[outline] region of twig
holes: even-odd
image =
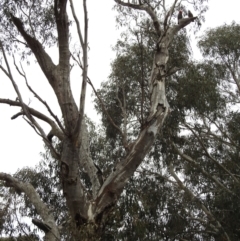
[[[91,79],[88,76],[87,78],[87,82],[92,88],[95,94],[99,101],[102,108],[108,119],[115,129],[116,128],[118,130],[122,137],[124,136],[121,129],[117,126],[109,114],[101,98],[97,92],[93,84],[92,83]],[[77,63],[81,69],[83,68],[80,62],[72,55],[72,57]]]
[[[122,131],[114,122],[108,112],[101,98],[97,92],[91,81],[89,77],[88,78],[88,82],[92,88],[99,101],[104,112],[107,116],[108,119],[113,126],[118,130],[122,137],[123,139],[124,135]]]
[[[88,48],[87,50],[88,44],[88,15],[86,3],[86,0],[83,0],[84,18],[84,41],[81,33],[80,26],[77,16],[76,16],[72,0],[70,0],[70,4],[72,11],[73,16],[76,22],[78,34],[82,48],[83,52],[83,66],[82,70],[83,70],[82,84],[80,100],[79,107],[79,114],[77,124],[74,133],[76,133],[74,137],[76,143],[80,146],[81,144],[81,139],[79,138],[81,135],[82,122],[83,122],[85,106],[86,94],[87,81],[88,65]]]
[[[113,0],[117,3],[123,6],[126,6],[135,9],[145,11],[151,18],[153,22],[156,32],[158,36],[161,36],[161,31],[160,24],[157,17],[156,13],[154,11],[153,6],[152,8],[150,4],[145,4],[141,5],[137,4],[132,4],[128,2],[129,3],[124,2],[121,0]]]
[[[198,163],[189,156],[185,154],[177,148],[177,147],[172,141],[171,144],[173,147],[182,158],[188,162],[192,164],[199,169],[202,173],[204,175],[210,179],[211,180],[224,190],[232,195],[236,196],[235,195],[235,193],[230,190],[226,187],[220,182],[217,180],[215,176],[213,176],[202,168],[199,163]]]
[[[170,163],[168,167],[169,172],[176,181],[181,189],[185,191],[191,198],[192,200],[196,200],[196,203],[202,210],[206,215],[210,221],[215,221],[217,226],[217,229],[221,229],[223,232],[228,241],[230,241],[228,234],[226,232],[219,221],[217,220],[211,212],[211,211],[206,208],[206,207],[198,197],[196,197],[192,191],[185,186],[174,171],[172,164]]]
[[[194,128],[192,128],[186,123],[183,124],[193,133],[193,134],[197,139],[200,144],[205,152],[207,156],[211,160],[221,169],[231,176],[233,180],[237,183],[239,183],[239,182],[233,175],[230,171],[221,164],[214,158],[210,154],[207,149],[199,135],[197,135],[193,129]]]
[[[41,97],[34,91],[28,83],[27,78],[25,72],[21,63],[20,63],[22,71],[22,73],[19,69],[15,61],[15,59],[13,55],[14,63],[14,64],[16,68],[19,73],[25,80],[26,84],[28,88],[34,95],[47,109],[53,118],[55,119],[63,133],[66,135],[66,134],[65,130],[57,116],[54,114],[49,106],[46,102],[47,101],[43,101]]]

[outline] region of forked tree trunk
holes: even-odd
[[[168,49],[172,41],[175,34],[182,28],[191,22],[195,18],[188,18],[180,22],[179,25],[161,27],[156,14],[148,5],[136,5],[125,3],[120,0],[114,0],[119,4],[130,7],[139,6],[134,8],[146,11],[153,20],[156,32],[159,38],[156,44],[156,48],[151,75],[149,82],[151,105],[149,111],[149,115],[141,129],[137,138],[131,146],[122,161],[118,163],[115,169],[106,179],[102,185],[97,177],[98,171],[94,164],[90,154],[89,148],[87,128],[81,115],[74,100],[70,86],[70,65],[69,61],[70,57],[69,44],[69,26],[66,8],[67,0],[55,0],[54,8],[57,27],[59,48],[59,61],[58,65],[54,65],[50,57],[45,51],[40,42],[25,31],[24,26],[21,20],[12,15],[11,16],[13,22],[29,47],[36,57],[41,68],[53,89],[61,109],[65,125],[64,130],[53,128],[51,135],[58,136],[62,144],[62,148],[61,153],[57,153],[56,157],[59,161],[61,168],[60,176],[63,187],[63,191],[72,220],[75,225],[74,232],[75,240],[100,240],[101,236],[104,231],[105,221],[111,211],[118,200],[126,184],[150,150],[170,110],[165,93],[166,66],[169,58]],[[45,211],[39,213],[44,222],[51,228],[51,232],[46,231],[46,238],[49,240],[59,240],[59,234],[55,224],[52,223],[52,216],[47,216]],[[81,181],[79,173],[83,169],[87,172],[92,184],[92,194],[88,193]],[[29,113],[40,118],[41,115],[28,108]],[[12,101],[11,103],[19,106],[19,102]],[[82,127],[77,126],[82,122]],[[48,146],[52,149],[51,142]],[[47,138],[43,135],[45,142]],[[22,187],[22,191],[27,192]]]

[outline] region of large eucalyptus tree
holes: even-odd
[[[117,124],[108,112],[99,94],[95,91],[107,120],[120,135],[120,144],[125,152],[115,160],[116,165],[107,177],[101,178],[101,174],[90,153],[88,132],[84,117],[85,100],[87,84],[93,85],[88,75],[88,23],[87,0],[82,0],[84,18],[82,31],[72,0],[36,1],[1,0],[0,16],[1,20],[1,52],[5,65],[0,65],[1,69],[10,80],[17,95],[17,100],[0,99],[0,103],[20,107],[21,111],[13,117],[16,118],[21,115],[25,116],[26,121],[31,125],[42,138],[44,143],[49,149],[51,154],[58,162],[62,190],[73,226],[72,239],[79,240],[98,240],[104,230],[106,219],[114,208],[126,184],[149,152],[170,111],[170,107],[166,97],[165,84],[166,77],[176,72],[179,68],[168,68],[169,50],[175,35],[189,24],[193,24],[196,17],[184,17],[177,25],[176,17],[179,9],[194,8],[200,14],[205,11],[204,0],[194,1],[184,1],[175,0],[170,2],[151,0],[127,1],[115,0],[116,7],[122,16],[129,17],[140,23],[142,17],[147,19],[146,25],[141,27],[151,29],[155,37],[153,53],[151,74],[148,78],[148,87],[146,98],[150,99],[147,110],[141,106],[141,125],[135,127],[136,138],[132,141],[128,134],[129,120],[125,115],[123,123]],[[53,91],[58,101],[63,120],[59,120],[51,108],[30,86],[26,80],[28,88],[49,111],[49,116],[45,115],[37,110],[28,106],[24,101],[12,74],[11,67],[8,62],[8,53],[18,51],[24,58],[24,54],[33,54]],[[60,240],[60,227],[55,221],[53,213],[39,195],[32,185],[5,173],[0,173],[0,178],[5,186],[13,189],[19,194],[23,193],[35,208],[41,220],[32,219],[33,224],[45,232],[45,240]],[[82,70],[82,85],[80,103],[77,104],[72,93],[70,82],[71,58],[75,61]],[[76,28],[76,33],[79,38],[81,49],[75,56],[70,49],[70,36],[69,32],[70,24],[68,16],[68,3]],[[59,59],[56,65],[46,50],[46,46],[54,46],[58,48],[59,54]],[[91,183],[90,189],[85,184],[80,177],[83,172],[87,174]],[[38,120],[44,121],[51,126],[51,131],[47,134]],[[25,72],[16,65],[19,74],[26,78]],[[52,137],[56,137],[59,142],[58,146],[52,143]],[[104,2],[103,7],[100,11],[104,11]],[[142,93],[142,99],[146,94]],[[124,106],[119,107],[123,110]],[[123,105],[126,103],[122,100]],[[136,69],[136,73],[140,70]]]

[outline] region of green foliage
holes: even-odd
[[[240,195],[239,190],[240,186],[239,185],[232,188],[235,188],[234,192],[236,193],[236,196],[231,196],[227,193],[223,191],[215,193],[214,197],[213,197],[211,202],[212,206],[211,207],[213,210],[216,217],[224,226],[225,231],[229,234],[231,240],[239,240],[240,236],[240,232],[239,228],[240,222],[239,216],[240,218],[240,212],[239,197]]]
[[[30,54],[30,49],[26,47],[25,49],[20,48],[20,45],[23,46],[23,42],[22,38],[17,29],[14,25],[11,18],[11,14],[20,19],[20,21],[24,24],[24,28],[27,33],[36,38],[40,42],[49,47],[56,43],[57,39],[55,18],[54,17],[54,11],[53,7],[54,1],[50,0],[41,1],[41,0],[30,1],[16,0],[1,0],[0,17],[0,32],[4,32],[4,35],[1,36],[1,41],[9,51],[21,53],[22,57],[26,57],[26,54]]]
[[[222,102],[220,93],[218,91],[218,85],[220,80],[224,77],[224,73],[219,72],[217,68],[213,62],[208,61],[204,63],[189,63],[185,70],[183,74],[176,76],[177,82],[173,83],[172,85],[176,93],[173,105],[177,104],[179,109],[184,109],[187,111],[193,110],[202,113],[210,114],[212,112],[218,111],[224,107]],[[188,93],[195,93],[193,94],[186,94]]]
[[[35,189],[40,197],[43,201],[52,211],[57,224],[63,226],[61,230],[63,238],[66,234],[70,238],[71,232],[70,227],[65,225],[69,218],[67,209],[66,208],[65,200],[61,191],[61,181],[58,174],[59,172],[59,168],[58,163],[50,158],[48,151],[42,155],[43,160],[34,168],[24,168],[15,173],[14,177],[21,181],[32,184]],[[31,235],[35,235],[39,238],[38,229],[30,225],[31,221],[26,222],[28,217],[35,218],[40,218],[36,210],[33,205],[26,196],[20,192],[16,192],[13,188],[8,189],[8,188],[1,187],[1,191],[3,200],[3,204],[8,210],[5,214],[5,219],[3,225],[2,233],[6,235],[15,236],[19,234],[23,233],[28,236],[27,239],[31,239]]]
[[[240,34],[240,25],[239,25],[234,22],[230,25],[225,25],[218,27],[217,28],[208,30],[206,33],[199,42],[199,46],[203,52],[204,56],[206,56],[217,59],[219,62],[223,62],[227,63],[230,61],[235,61],[239,60],[240,54],[240,44],[239,40]]]
[[[119,52],[119,56],[117,58],[112,64],[112,72],[109,77],[109,81],[103,83],[99,92],[106,105],[109,114],[117,126],[121,126],[124,120],[124,116],[126,117],[127,121],[135,119],[134,124],[139,123],[143,123],[143,120],[146,116],[146,109],[149,102],[147,98],[148,87],[147,86],[147,76],[149,75],[151,62],[151,55],[142,43],[137,43],[130,45],[119,41],[116,48]],[[116,136],[119,134],[109,121],[104,112],[102,118],[103,123],[106,128],[107,137],[116,140]],[[99,113],[102,113],[99,104],[96,99],[96,107]],[[134,127],[133,131],[137,129]]]

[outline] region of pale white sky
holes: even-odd
[[[0,171],[3,172],[13,173],[19,168],[26,166],[35,166],[41,158],[39,154],[41,151],[44,152],[43,143],[41,139],[27,123],[20,117],[15,120],[9,119],[18,112],[19,108],[13,107],[6,105],[0,104]],[[110,72],[110,61],[114,59],[115,54],[111,49],[115,44],[119,34],[115,27],[115,14],[112,10],[113,0],[104,1],[98,1],[88,0],[89,26],[89,42],[90,46],[89,59],[89,76],[96,87],[99,87],[101,81],[105,80]],[[239,15],[240,4],[240,0],[227,0],[229,1],[209,0],[209,10],[206,15],[206,20],[202,27],[201,34],[207,28],[215,27],[226,23],[230,23],[234,20],[240,24],[240,13]],[[25,70],[27,74],[30,84],[39,94],[52,108],[55,113],[59,113],[56,100],[52,98],[50,103],[49,98],[54,93],[48,85],[44,75],[37,70],[36,65],[32,61],[30,68],[25,65]],[[0,75],[0,98],[16,99],[16,95],[10,82],[1,72]],[[81,77],[79,73],[73,71],[74,78],[71,79],[74,95],[79,97],[80,81]],[[93,113],[93,106],[90,94],[91,91],[88,85],[88,92],[86,109],[86,113],[96,120],[96,114]],[[33,96],[27,96],[24,99],[27,104],[30,97],[32,107],[43,110],[41,106]],[[14,73],[16,80],[22,92],[25,93],[26,89],[23,78]],[[196,56],[199,57],[199,54],[196,50]],[[48,125],[43,126],[49,130]],[[47,113],[44,108],[44,113]],[[10,63],[12,61],[9,57]]]

